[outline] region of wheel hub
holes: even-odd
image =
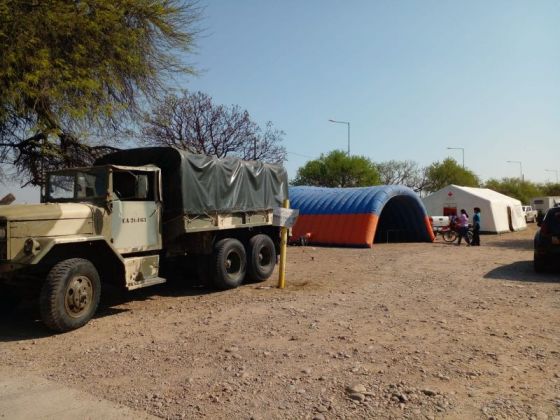
[[[92,301],[93,293],[93,288],[90,279],[84,276],[77,276],[72,278],[68,285],[66,293],[65,305],[68,315],[75,317],[79,317],[83,312],[87,310]]]
[[[262,249],[261,249],[258,255],[258,263],[261,265],[267,265],[270,263],[271,259],[271,254],[269,250],[264,248]]]
[[[239,272],[241,265],[241,260],[240,256],[236,253],[234,252],[230,252],[227,257],[225,264],[226,271],[231,274],[235,274],[235,273]]]

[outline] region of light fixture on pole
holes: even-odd
[[[331,119],[330,119],[327,121],[334,123],[342,124],[346,124],[347,126],[347,138],[348,144],[347,153],[349,157],[350,155],[350,122],[342,121],[338,121]]]
[[[555,173],[556,177],[556,183],[560,182],[559,181],[559,171],[557,170],[545,169],[545,171],[550,172],[551,172]]]
[[[460,147],[447,147],[448,150],[461,150],[462,152],[462,164],[463,170],[465,166],[464,161],[464,148]]]
[[[523,181],[523,177],[522,162],[520,161],[512,161],[508,160],[507,163],[515,163],[519,164],[520,172],[520,180]]]

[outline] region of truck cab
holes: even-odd
[[[1,206],[0,211],[0,283],[12,288],[31,290],[40,288],[40,307],[43,321],[58,332],[80,327],[91,318],[98,305],[102,278],[130,290],[162,282],[162,278],[158,277],[160,252],[162,247],[161,224],[161,182],[160,169],[154,166],[132,167],[111,165],[68,169],[51,172],[47,177],[46,190],[40,204]]]

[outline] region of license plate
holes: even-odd
[[[560,237],[554,236],[552,236],[552,240],[551,242],[556,245],[560,244]]]

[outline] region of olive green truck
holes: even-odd
[[[51,329],[61,332],[72,330],[85,325],[94,314],[99,303],[103,285],[112,283],[128,291],[165,282],[167,272],[184,277],[196,276],[210,282],[219,289],[235,288],[244,281],[257,282],[266,280],[273,272],[279,252],[280,228],[272,224],[273,209],[281,206],[288,193],[286,171],[280,166],[229,158],[222,159],[189,153],[177,149],[160,147],[123,150],[98,159],[92,167],[58,170],[48,174],[46,187],[40,204],[0,206],[0,285],[6,290],[32,292],[37,296],[42,320]]]

